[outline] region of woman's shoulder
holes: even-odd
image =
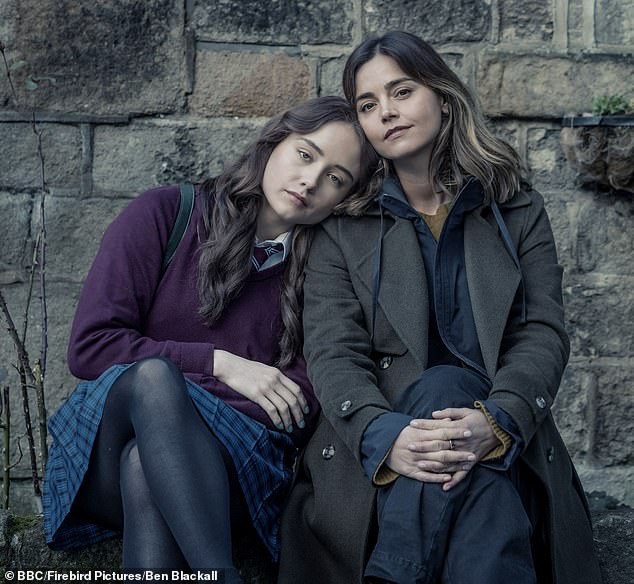
[[[520,190],[508,200],[500,204],[500,207],[508,209],[530,206],[543,207],[544,203],[543,195],[528,185]]]

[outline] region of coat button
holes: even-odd
[[[378,363],[379,369],[384,370],[390,367],[392,363],[393,359],[392,356],[386,355],[381,358]]]
[[[547,405],[546,401],[542,396],[538,396],[535,401],[536,401],[537,406],[541,409],[544,409],[546,406]]]
[[[552,463],[554,459],[554,447],[550,447],[547,451],[547,461],[550,463]]]
[[[323,459],[328,460],[329,460],[333,457],[335,453],[335,449],[334,445],[330,444],[329,443],[322,451],[322,455]]]
[[[350,400],[345,400],[347,401],[342,402],[340,408],[340,410],[344,412],[348,410],[351,407],[352,403]]]

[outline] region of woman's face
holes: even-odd
[[[315,224],[327,217],[335,206],[344,199],[359,178],[361,149],[360,139],[351,125],[344,122],[330,122],[310,134],[291,134],[274,148],[266,165],[262,181],[262,188],[265,198],[258,220],[257,232],[260,238],[271,238],[287,231],[297,224]]]
[[[378,153],[385,158],[393,161],[398,169],[399,164],[408,161],[424,164],[426,169],[434,142],[440,130],[443,108],[440,97],[436,93],[405,73],[391,57],[378,54],[358,69],[356,76],[356,93],[355,100],[359,121],[367,137]]]

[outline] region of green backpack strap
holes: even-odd
[[[195,192],[193,184],[189,183],[183,183],[179,185],[180,191],[180,195],[179,210],[170,234],[163,259],[162,269],[163,274],[172,260],[181,241],[188,227],[192,214],[194,206]]]

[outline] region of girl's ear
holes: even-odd
[[[449,108],[447,103],[444,99],[441,104],[441,110],[442,114],[448,115],[449,111]]]

